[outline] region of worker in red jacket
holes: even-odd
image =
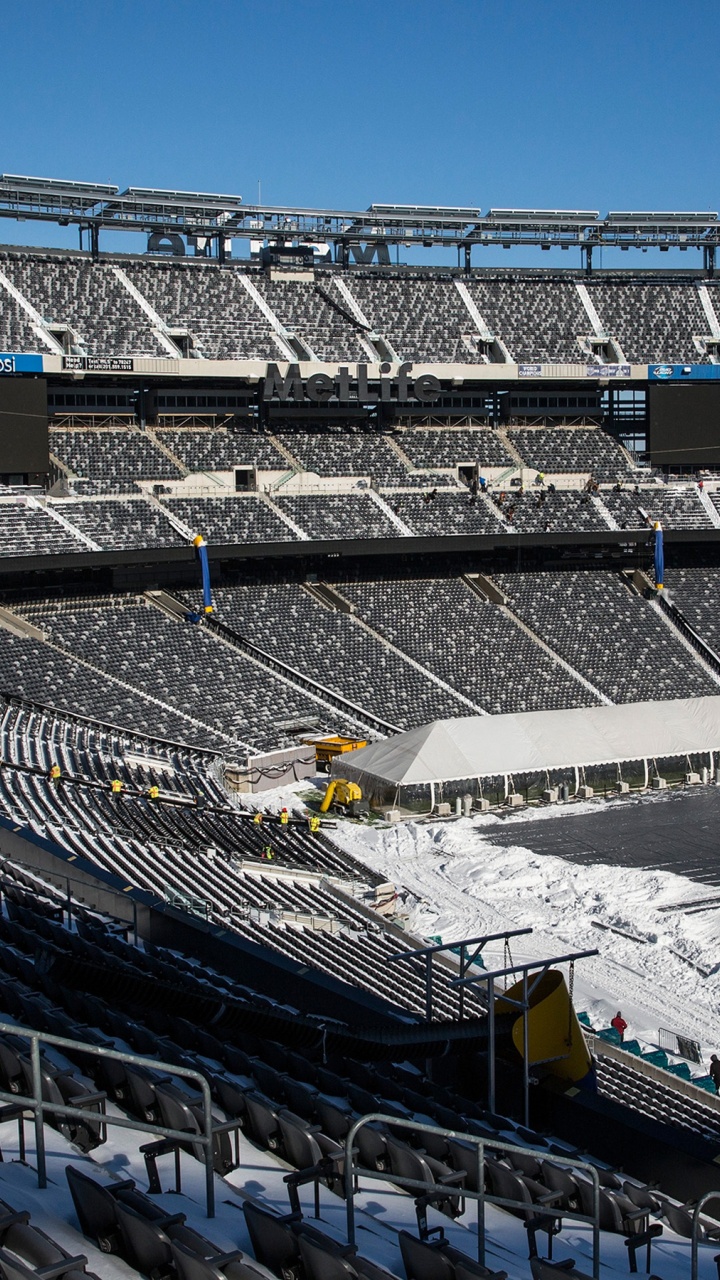
[[[621,1042],[623,1041],[625,1032],[628,1024],[623,1018],[620,1011],[618,1011],[612,1020],[610,1025],[618,1032]]]

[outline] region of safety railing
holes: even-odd
[[[707,1203],[714,1199],[720,1200],[720,1191],[712,1190],[702,1196],[695,1207],[693,1214],[691,1242],[691,1280],[698,1280],[698,1249],[700,1232],[702,1228],[700,1217],[702,1210]],[[720,1221],[717,1228],[713,1229],[714,1243],[717,1244],[720,1239]]]
[[[33,1113],[38,1181],[39,1189],[47,1188],[47,1176],[44,1127],[45,1115],[56,1115],[87,1122],[94,1113],[83,1107],[45,1101],[43,1097],[41,1067],[41,1044],[65,1050],[69,1053],[119,1061],[193,1081],[202,1095],[202,1132],[193,1133],[122,1116],[109,1115],[103,1110],[97,1126],[122,1128],[147,1133],[170,1140],[185,1147],[189,1144],[202,1147],[205,1170],[206,1210],[208,1219],[215,1215],[215,1196],[213,1158],[213,1142],[215,1134],[237,1132],[239,1121],[215,1124],[213,1120],[211,1094],[207,1080],[200,1072],[150,1058],[37,1031],[0,1021],[0,1033],[20,1037],[29,1041],[32,1076],[32,1097],[0,1092],[0,1102]],[[179,1147],[175,1151],[176,1182],[179,1169]],[[91,1094],[92,1101],[104,1101],[106,1094]]]
[[[482,1137],[408,1120],[378,1112],[366,1114],[357,1120],[345,1137],[344,1172],[348,1243],[356,1244],[354,1199],[358,1178],[378,1180],[421,1192],[423,1196],[437,1196],[446,1200],[453,1198],[477,1201],[478,1262],[485,1267],[486,1240],[485,1209],[488,1203],[504,1208],[533,1212],[533,1207],[526,1202],[511,1200],[487,1194],[485,1190],[485,1167],[486,1149],[495,1152],[518,1152],[537,1157],[537,1149],[505,1142],[493,1137]],[[428,1183],[383,1171],[370,1170],[355,1163],[355,1138],[366,1124],[378,1122],[394,1129],[404,1128],[416,1133],[427,1133],[472,1144],[477,1150],[477,1191],[457,1184]],[[552,1153],[552,1163],[571,1169],[582,1170],[592,1182],[592,1216],[544,1205],[536,1206],[536,1212],[544,1217],[567,1218],[591,1224],[592,1231],[593,1280],[600,1280],[600,1182],[597,1170],[591,1163],[576,1158],[559,1156]]]

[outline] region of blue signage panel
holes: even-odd
[[[648,366],[648,377],[650,381],[656,381],[660,382],[677,381],[720,380],[720,365],[706,364],[679,364],[660,363]]]
[[[0,353],[0,375],[11,375],[17,373],[43,373],[43,356],[38,354],[24,354]]]

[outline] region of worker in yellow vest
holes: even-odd
[[[315,834],[319,831],[321,823],[319,816],[315,814],[311,814],[308,820],[309,829],[311,833]]]
[[[262,824],[263,818],[263,814],[259,811],[254,814],[252,821],[256,826]]]
[[[287,808],[283,807],[280,814],[280,823],[283,825],[287,825],[289,821],[289,816]]]
[[[148,798],[152,801],[156,801],[159,796],[159,787],[154,784],[149,787],[147,792]]]
[[[58,788],[61,780],[61,770],[58,764],[54,763],[50,769],[49,776],[52,783],[56,789]]]
[[[123,782],[116,778],[111,781],[111,791],[114,798],[119,799],[120,796],[123,790]]]
[[[265,845],[261,857],[262,860],[272,861],[275,855],[270,845]]]

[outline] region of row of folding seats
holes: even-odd
[[[85,662],[77,652],[67,652],[30,637],[14,635],[4,629],[0,635],[0,678],[4,690],[16,697],[124,728],[128,735],[138,734],[157,739],[163,737],[171,742],[196,744],[198,749],[221,750],[227,747],[227,738],[214,727],[202,725],[177,709],[156,699],[146,697],[144,689],[129,686],[121,676],[116,681],[108,670],[101,671],[89,652]]]
[[[720,1141],[720,1117],[715,1109],[694,1098],[690,1099],[656,1079],[651,1080],[628,1064],[598,1053],[596,1060],[599,1092],[631,1104],[638,1110],[656,1119],[689,1130],[715,1142]]]
[[[99,1071],[106,1072],[113,1083],[113,1098],[145,1121],[160,1121],[168,1127],[199,1133],[198,1108],[192,1097],[165,1078],[136,1066],[127,1066],[124,1070],[109,1061],[91,1060]],[[169,1244],[157,1231],[178,1225],[178,1219],[159,1221],[155,1210],[155,1225],[149,1226],[137,1220],[142,1208],[133,1196],[122,1210],[112,1210],[121,1241],[120,1252],[146,1274],[150,1272],[149,1260],[159,1267],[168,1262]],[[309,1127],[284,1108],[279,1116],[283,1135],[282,1155],[300,1168],[307,1168],[310,1158],[317,1164],[316,1156],[325,1157],[326,1152],[340,1150],[338,1144],[324,1143],[325,1153],[316,1145]],[[249,1092],[246,1096],[248,1112],[256,1105],[256,1127],[251,1132],[267,1150],[277,1149],[273,1141],[267,1139],[262,1127],[267,1123],[267,1113],[261,1098],[254,1100]],[[233,1166],[227,1147],[227,1124],[217,1144],[215,1152],[215,1169],[221,1174]],[[104,1249],[114,1251],[112,1230],[109,1224],[104,1233],[90,1232]],[[382,1274],[382,1269],[353,1258],[353,1264],[358,1266],[358,1274],[373,1277]],[[31,1011],[26,998],[26,1012],[35,1012],[35,1023],[42,1017],[43,1012],[39,998]],[[183,1245],[190,1250],[197,1248],[197,1241],[180,1235]],[[305,1273],[310,1277],[321,1274],[314,1265]],[[85,1204],[90,1190],[85,1183],[82,1189]],[[66,1028],[56,1026],[54,1019],[50,1028],[56,1033]],[[199,1150],[189,1139],[188,1148],[199,1155]],[[338,1175],[327,1180],[332,1185],[338,1185]],[[79,1181],[70,1170],[69,1180]],[[186,1273],[178,1266],[178,1274],[182,1277]],[[187,1056],[182,1054],[182,1058],[187,1066]],[[177,1239],[171,1230],[170,1240]],[[97,1033],[91,1039],[97,1043]]]
[[[95,1273],[87,1270],[87,1258],[83,1255],[72,1255],[44,1231],[31,1223],[31,1214],[26,1210],[17,1211],[0,1199],[0,1274],[4,1280],[30,1280],[32,1276],[62,1277],[66,1280],[78,1280],[81,1276],[89,1280],[99,1280]]]
[[[9,762],[34,764],[49,770],[52,763],[59,763],[67,775],[96,776],[109,782],[111,778],[119,777],[131,785],[147,786],[153,780],[165,791],[175,791],[192,796],[202,789],[207,798],[227,804],[229,797],[212,771],[213,756],[204,753],[199,749],[176,749],[169,742],[150,737],[146,738],[136,731],[126,737],[104,724],[66,719],[44,707],[9,699],[6,694],[0,727],[3,759]],[[126,760],[126,753],[138,753],[144,760]]]
[[[126,685],[147,692],[163,704],[187,713],[203,726],[211,719],[215,728],[247,748],[260,750],[295,742],[280,730],[279,722],[295,721],[312,725],[335,727],[344,717],[333,714],[310,693],[303,692],[237,650],[231,650],[204,628],[184,625],[162,614],[141,596],[90,598],[80,603],[58,601],[51,616],[39,614],[36,602],[25,602],[16,610],[31,621],[42,616],[46,627],[51,629],[54,644],[68,654],[86,659]]]
[[[527,1217],[538,1207],[556,1207],[587,1212],[587,1184],[553,1164],[552,1154],[567,1154],[568,1148],[513,1126],[505,1117],[490,1117],[465,1104],[477,1116],[454,1114],[438,1105],[436,1088],[426,1097],[405,1088],[398,1097],[383,1097],[379,1090],[397,1094],[391,1077],[374,1081],[365,1073],[364,1084],[377,1084],[375,1093],[332,1074],[327,1068],[314,1069],[295,1054],[292,1075],[280,1068],[290,1065],[279,1045],[274,1068],[267,1059],[270,1044],[263,1044],[264,1057],[251,1057],[244,1051],[216,1041],[184,1019],[166,1018],[171,1034],[163,1043],[145,1035],[145,1052],[161,1052],[168,1061],[200,1069],[209,1078],[222,1114],[236,1117],[250,1139],[302,1169],[314,1164],[330,1188],[340,1191],[343,1139],[360,1112],[379,1108],[391,1116],[437,1122],[451,1129],[534,1144],[535,1153],[511,1153],[512,1169],[506,1158],[486,1161],[487,1190],[492,1195],[521,1202],[520,1215]],[[411,1177],[426,1184],[444,1182],[448,1193],[436,1206],[454,1216],[463,1188],[477,1189],[477,1162],[473,1147],[457,1138],[419,1134],[407,1143],[407,1130],[393,1131],[392,1121],[387,1128],[368,1126],[357,1135],[361,1158],[366,1167],[386,1172],[388,1179]],[[170,1081],[140,1068],[127,1066],[113,1096],[147,1120],[161,1119],[167,1126],[198,1133],[197,1101]],[[644,1190],[631,1182],[623,1184],[613,1171],[600,1167],[602,1229],[628,1232],[640,1230],[652,1206],[643,1200]],[[103,1013],[133,1040],[133,1024],[106,1006]],[[232,1166],[221,1140],[215,1149],[218,1173]],[[104,1001],[83,997],[85,1014],[102,1013]],[[42,1001],[35,1000],[35,1013],[42,1015]],[[407,1068],[400,1073],[407,1082]],[[423,1105],[427,1114],[416,1112]]]
[[[120,1257],[149,1277],[175,1277],[179,1280],[249,1280],[302,1275],[305,1280],[329,1280],[330,1276],[379,1280],[394,1280],[393,1274],[357,1254],[356,1250],[341,1244],[303,1219],[301,1211],[279,1216],[252,1199],[242,1202],[245,1222],[255,1258],[239,1249],[227,1253],[186,1224],[185,1214],[165,1214],[149,1197],[138,1190],[133,1180],[103,1183],[68,1164],[66,1175],[81,1230],[104,1251]]]
[[[634,592],[620,574],[604,570],[572,570],[557,572],[495,574],[495,580],[508,595],[513,612],[548,645],[614,703],[717,694],[717,685],[677,635],[658,618],[650,603]]]

